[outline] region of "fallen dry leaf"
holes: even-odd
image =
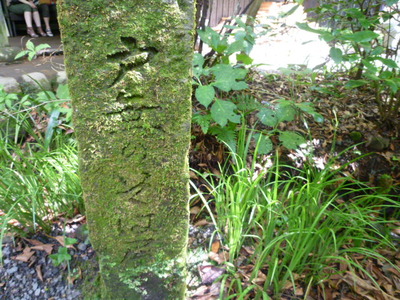
[[[43,276],[41,270],[41,265],[37,265],[35,269],[36,269],[36,273],[39,279],[43,282]]]
[[[218,253],[219,250],[221,245],[220,241],[216,240],[218,241],[215,241],[213,242],[211,247],[211,251],[215,253]]]
[[[201,208],[197,206],[195,206],[190,209],[190,214],[198,215],[196,214],[200,213],[201,209]]]
[[[37,240],[25,238],[23,238],[24,240],[35,246],[40,245],[44,244],[43,243]]]
[[[31,247],[31,249],[36,250],[44,251],[48,254],[51,254],[53,250],[54,244],[41,244],[43,245],[39,245]]]
[[[208,256],[210,259],[218,263],[219,264],[223,264],[225,262],[229,259],[229,256],[227,252],[224,251],[220,253],[210,252]]]
[[[208,220],[203,219],[198,221],[193,225],[197,227],[201,226],[205,226],[211,223],[207,221]]]
[[[23,251],[23,253],[13,258],[16,260],[22,261],[24,262],[28,262],[32,256],[33,256],[35,252],[31,251],[31,249],[30,247],[26,247]]]
[[[201,279],[203,284],[211,284],[218,278],[225,273],[225,269],[213,266],[214,265],[207,265],[205,266],[199,266],[198,268]]]

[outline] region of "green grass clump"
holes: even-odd
[[[16,220],[13,224],[19,224],[14,229],[21,228],[35,230],[40,227],[47,231],[49,230],[54,217],[61,213],[72,216],[74,209],[83,207],[82,192],[78,170],[77,146],[74,142],[59,143],[58,147],[54,150],[44,151],[37,151],[38,144],[25,144],[23,148],[19,145],[15,145],[3,138],[0,142],[0,211]],[[35,148],[33,152],[30,147]]]
[[[347,266],[347,270],[363,273],[379,288],[373,276],[366,271],[360,261],[352,258],[357,254],[391,264],[388,260],[379,253],[380,249],[396,249],[385,229],[392,221],[387,220],[377,212],[382,209],[382,203],[399,208],[399,202],[379,194],[362,183],[347,179],[339,169],[335,170],[330,163],[322,170],[312,167],[297,168],[279,163],[278,155],[273,158],[274,162],[268,167],[264,164],[256,162],[257,155],[247,164],[250,138],[239,147],[238,153],[231,154],[230,164],[223,168],[219,176],[207,174],[202,176],[208,186],[211,200],[207,201],[200,191],[193,185],[212,217],[223,244],[229,251],[229,260],[226,264],[228,272],[221,279],[225,288],[221,288],[221,299],[244,299],[249,296],[253,299],[269,299],[270,295],[278,300],[289,284],[296,291],[296,287],[302,286],[306,297],[312,287],[321,284],[331,276],[342,272],[336,267],[340,264]],[[239,275],[241,263],[251,267],[251,277]],[[241,252],[244,246],[252,251],[244,257]]]

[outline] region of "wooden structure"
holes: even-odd
[[[230,17],[242,12],[244,8],[250,4],[253,0],[209,0],[210,4],[209,5],[209,10],[208,17],[209,21],[208,26],[213,27],[217,25],[224,18]]]

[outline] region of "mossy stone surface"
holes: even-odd
[[[74,122],[80,149],[80,163],[86,210],[92,243],[101,259],[101,269],[104,299],[184,299],[185,260],[188,226],[188,169],[187,154],[190,140],[192,39],[194,23],[193,16],[194,5],[192,0],[117,0],[113,1],[95,0],[88,1],[64,0],[59,3],[59,21],[64,46],[66,67],[74,111]],[[155,285],[160,295],[154,298]]]

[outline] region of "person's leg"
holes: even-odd
[[[40,5],[39,6],[40,12],[43,17],[45,25],[46,30],[46,34],[49,36],[53,36],[52,31],[51,33],[50,20],[50,11],[49,6],[51,5],[42,4]]]
[[[37,9],[34,9],[32,15],[33,15],[33,19],[37,28],[38,32],[41,36],[46,36],[46,33],[42,30],[40,17],[39,13]]]
[[[12,5],[8,8],[10,12],[11,12],[18,15],[23,15],[27,28],[27,34],[31,36],[32,37],[38,37],[38,36],[33,29],[32,24],[32,7],[26,4],[15,4],[17,5]]]

